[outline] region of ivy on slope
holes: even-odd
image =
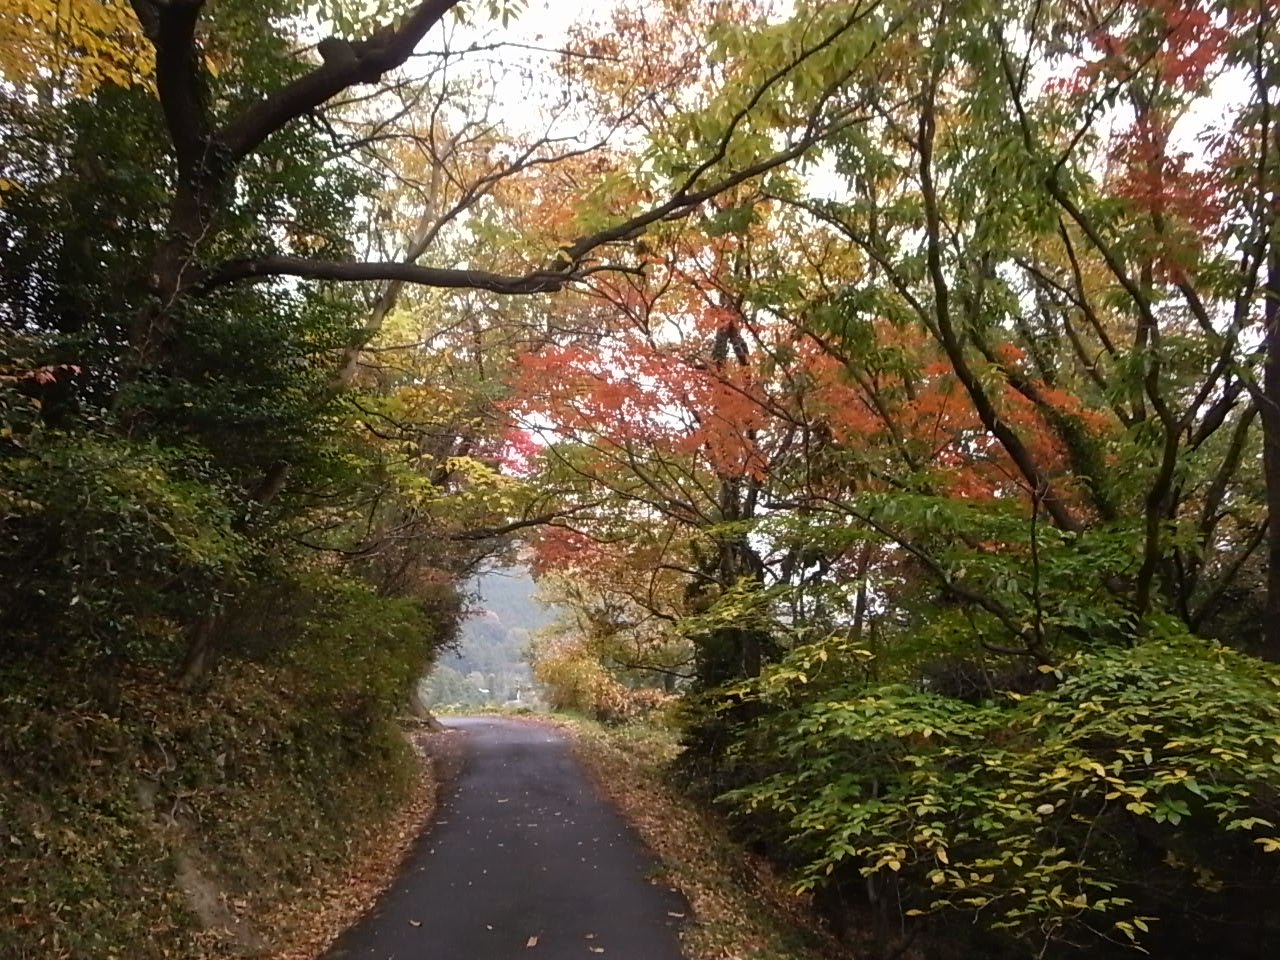
[[[308,576],[295,585],[295,612],[306,611],[310,624],[297,624],[273,653],[225,662],[199,698],[177,689],[162,668],[130,666],[110,675],[40,658],[8,663],[0,674],[0,837],[4,847],[1,957],[56,960],[220,957],[281,948],[298,932],[277,922],[282,914],[303,921],[324,905],[300,912],[287,908],[313,899],[326,880],[347,868],[361,844],[394,818],[418,767],[396,722],[420,667],[424,645],[439,641],[438,626],[409,601],[389,601],[339,579]]]

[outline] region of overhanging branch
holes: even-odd
[[[324,60],[321,65],[245,110],[222,129],[217,137],[233,162],[245,157],[274,132],[354,85],[377,83],[384,74],[402,65],[411,55],[419,42],[459,0],[426,0],[406,16],[398,28],[383,27],[366,40],[348,42],[333,38],[322,42],[319,48]]]
[[[399,281],[433,287],[487,290],[507,294],[532,294],[554,292],[593,274],[610,271],[640,273],[640,268],[621,264],[595,264],[579,268],[584,258],[601,246],[642,235],[655,221],[680,219],[693,213],[704,202],[733,187],[791,161],[822,140],[857,122],[861,118],[848,118],[798,140],[793,145],[693,193],[676,196],[614,226],[582,238],[565,248],[552,266],[520,275],[499,274],[480,270],[429,267],[403,262],[351,262],[322,260],[276,255],[227,261],[208,272],[196,287],[206,290],[249,279],[277,276],[353,281]]]
[[[514,521],[497,527],[466,531],[450,535],[448,539],[456,541],[469,541],[489,539],[532,527],[553,524],[560,520],[574,516],[601,506],[604,501],[593,501],[572,507]]]
[[[506,275],[480,270],[429,267],[397,261],[353,262],[321,260],[278,255],[227,261],[206,275],[198,286],[206,290],[245,280],[279,276],[348,281],[397,281],[444,288],[480,289],[509,294],[531,294],[558,291],[573,277],[563,272],[538,271],[524,275]]]

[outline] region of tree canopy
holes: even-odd
[[[345,717],[358,713],[341,669],[360,662],[365,709],[393,716],[452,637],[470,577],[494,563],[527,562],[567,616],[533,641],[534,671],[552,700],[619,720],[681,697],[681,777],[796,877],[836,923],[885,952],[962,936],[980,956],[1202,950],[1251,959],[1267,950],[1280,844],[1275,688],[1280,682],[1280,315],[1280,30],[1267,0],[796,0],[620,0],[547,40],[524,2],[0,1],[0,588],[1,674],[152,671],[199,698],[223,667],[280,663],[303,672]]]

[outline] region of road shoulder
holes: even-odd
[[[603,793],[615,804],[662,865],[664,881],[680,891],[690,904],[693,915],[682,931],[682,948],[690,960],[835,960],[847,955],[834,940],[813,932],[821,926],[806,898],[797,896],[764,861],[749,854],[730,839],[724,826],[667,782],[664,769],[678,750],[671,732],[642,725],[608,728],[580,718],[556,716],[547,720],[570,734],[575,755]]]

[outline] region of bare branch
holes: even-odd
[[[566,518],[571,517],[602,505],[603,501],[595,501],[514,521],[497,527],[475,530],[470,530],[451,535],[447,538],[456,541],[470,541],[494,538],[532,527],[551,524]]]

